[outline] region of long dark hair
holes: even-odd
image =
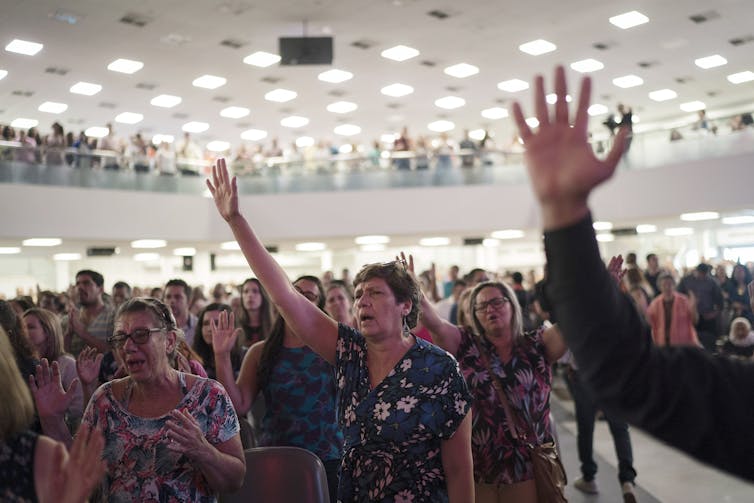
[[[259,389],[263,389],[267,385],[269,378],[278,358],[283,345],[285,329],[285,322],[282,316],[278,314],[271,331],[265,342],[260,359],[257,375],[259,383]],[[304,275],[297,278],[293,283],[294,285],[301,281],[308,281],[314,283],[317,287],[318,293],[317,307],[324,312],[325,298],[325,293],[323,285],[321,281],[318,277],[309,275]]]
[[[222,303],[211,303],[202,309],[198,315],[197,327],[192,346],[193,350],[202,358],[205,368],[208,372],[209,377],[215,378],[216,374],[215,369],[214,351],[211,345],[207,344],[202,335],[204,318],[206,313],[218,311],[231,313],[232,309],[229,305]],[[230,354],[232,367],[235,371],[240,367],[241,359],[241,342],[239,337]],[[209,375],[210,372],[215,375]]]
[[[0,300],[0,324],[7,334],[15,354],[16,360],[20,368],[24,369],[22,362],[29,362],[38,358],[38,354],[28,338],[25,324],[22,319],[13,308],[10,302],[4,300]]]
[[[273,326],[273,312],[272,305],[266,292],[260,281],[256,278],[248,278],[238,288],[241,299],[240,305],[236,314],[236,326],[244,330],[244,339],[243,344],[249,345],[255,341],[254,336],[258,333],[260,341],[267,338],[271,331]],[[260,306],[259,323],[258,331],[253,328],[249,325],[250,319],[250,315],[243,303],[243,290],[245,285],[250,282],[256,284],[262,297],[262,302]]]

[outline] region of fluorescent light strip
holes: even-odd
[[[699,212],[684,213],[679,216],[682,221],[699,221],[716,220],[720,218],[719,212],[707,211]]]
[[[418,50],[404,45],[398,45],[391,48],[382,51],[381,56],[385,58],[400,62],[413,58],[419,55],[420,53]]]
[[[43,49],[43,44],[19,39],[15,39],[5,46],[6,51],[24,55],[32,56],[36,54]]]
[[[62,243],[62,239],[58,238],[32,238],[21,241],[23,246],[32,247],[49,247],[58,246]]]

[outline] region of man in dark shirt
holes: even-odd
[[[720,333],[719,318],[724,302],[721,288],[709,273],[711,268],[708,264],[700,263],[692,274],[683,278],[677,288],[678,292],[688,295],[692,294],[695,299],[698,315],[698,319],[695,326],[699,340],[708,351],[714,351],[716,341]]]

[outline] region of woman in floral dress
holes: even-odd
[[[470,297],[470,309],[473,327],[457,327],[440,318],[426,299],[422,300],[423,321],[432,333],[435,343],[455,356],[474,398],[472,408],[473,418],[472,445],[476,499],[477,503],[512,501],[519,503],[537,503],[537,495],[528,450],[523,442],[513,440],[505,412],[494,386],[495,379],[501,382],[515,422],[516,431],[532,443],[544,443],[553,441],[549,416],[549,401],[551,386],[551,365],[565,353],[566,347],[556,327],[543,328],[527,333],[523,333],[521,308],[512,289],[502,282],[484,282],[474,288]],[[491,378],[484,362],[485,357],[496,378]]]
[[[471,423],[469,394],[455,360],[444,351],[411,335],[408,329],[415,324],[418,313],[419,286],[400,262],[366,266],[354,280],[358,330],[337,323],[293,288],[284,271],[267,251],[239,211],[236,181],[229,177],[224,160],[220,159],[208,184],[219,212],[229,225],[247,260],[282,315],[304,342],[335,368],[339,418],[346,439],[337,499],[342,502],[443,502],[466,503],[474,500],[470,440]]]

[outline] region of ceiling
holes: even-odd
[[[487,128],[504,139],[513,134],[510,117],[494,121],[482,117],[479,112],[490,107],[508,107],[512,99],[519,99],[531,110],[529,90],[513,94],[497,89],[498,82],[516,78],[528,81],[534,73],[589,58],[601,61],[605,68],[591,74],[595,81],[594,101],[613,109],[618,102],[629,103],[644,124],[661,123],[690,117],[678,104],[698,100],[705,102],[712,117],[717,110],[753,107],[754,81],[734,86],[725,79],[730,74],[754,69],[753,3],[749,0],[595,1],[590,0],[506,2],[482,0],[465,3],[410,0],[187,1],[183,0],[104,2],[93,0],[4,0],[0,25],[2,48],[14,38],[45,44],[35,57],[0,51],[0,69],[9,72],[0,82],[0,124],[20,117],[37,120],[43,135],[56,120],[75,133],[90,126],[103,126],[124,111],[143,114],[143,121],[135,125],[113,124],[119,136],[136,133],[181,135],[181,125],[192,120],[209,123],[209,130],[195,135],[201,143],[221,139],[237,146],[241,132],[252,128],[268,131],[266,142],[277,136],[285,145],[302,135],[337,142],[368,143],[385,133],[407,126],[411,135],[432,135],[426,125],[443,118],[456,124],[451,136],[460,139],[463,129]],[[278,36],[301,36],[305,29],[308,36],[334,36],[333,66],[273,66],[261,68],[242,63],[245,57],[257,51],[277,52]],[[607,19],[636,9],[651,19],[648,23],[625,30],[613,26]],[[401,63],[380,57],[381,51],[399,44],[417,48],[421,55]],[[557,51],[535,57],[519,51],[519,44],[543,38],[557,45]],[[131,75],[107,71],[108,64],[119,57],[144,62],[143,69]],[[228,83],[214,91],[192,87],[192,81],[205,73],[225,77]],[[333,67],[354,73],[353,79],[336,85],[319,81],[318,74]],[[463,62],[477,66],[480,73],[462,80],[446,75],[442,69]],[[414,86],[415,92],[399,99],[381,95],[380,88],[398,82]],[[286,103],[267,102],[263,95],[277,87],[296,91],[299,97]],[[100,84],[103,90],[94,96],[71,95],[69,88],[79,80]],[[161,93],[182,97],[182,102],[170,110],[150,105],[150,100]],[[695,66],[695,59],[715,54],[727,58],[727,65],[705,70]],[[465,106],[451,111],[433,105],[436,99],[451,95],[466,99]],[[627,74],[640,76],[645,84],[629,89],[616,88],[611,80]],[[310,119],[308,126],[293,130],[279,125],[282,117],[296,114]],[[327,104],[348,100],[359,107],[344,116],[326,111]],[[679,97],[660,103],[648,99],[648,92],[666,88],[676,91]],[[218,115],[227,106],[247,107],[251,114],[238,120]],[[341,124],[357,124],[363,131],[348,140],[332,131]],[[45,101],[65,103],[69,108],[59,116],[37,110]],[[594,117],[595,130],[605,117]],[[122,22],[127,17],[144,26]],[[572,83],[578,74],[569,70]]]

